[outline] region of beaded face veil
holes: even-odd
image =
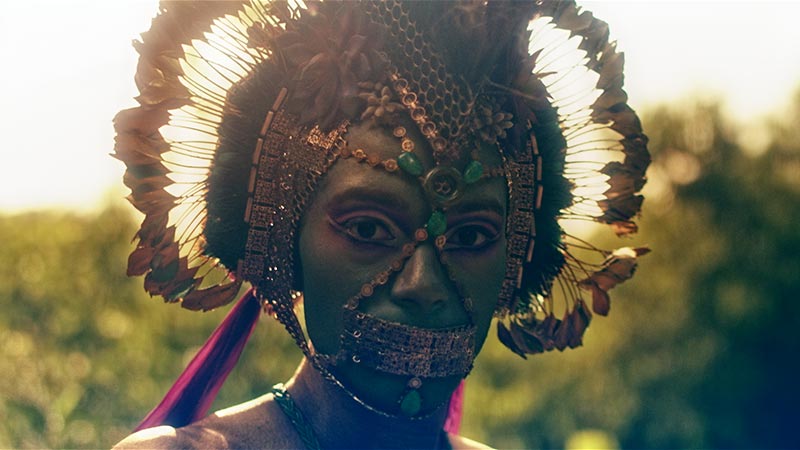
[[[232,2],[162,2],[161,13],[136,47],[141,56],[136,77],[140,106],[117,115],[115,156],[125,162],[131,203],[145,215],[129,265],[129,275],[145,275],[145,290],[191,310],[208,310],[231,302],[244,282],[252,284],[265,308],[278,318],[317,368],[326,376],[341,360],[351,360],[385,373],[408,377],[408,393],[400,399],[398,414],[417,415],[420,403],[413,395],[424,379],[468,374],[475,355],[475,324],[442,330],[428,330],[386,321],[361,312],[359,306],[393,278],[420,245],[433,245],[468,314],[473,301],[449,269],[443,250],[447,244],[447,211],[467,191],[487,179],[502,178],[507,186],[506,267],[495,312],[499,340],[518,355],[579,346],[591,316],[584,295],[597,315],[608,314],[608,290],[631,276],[642,249],[600,250],[563,232],[558,220],[584,219],[610,225],[618,235],[633,234],[649,159],[646,138],[622,88],[622,56],[608,40],[607,26],[571,2],[407,2],[403,1],[299,2],[253,0]],[[295,258],[298,227],[321,179],[335,163],[347,159],[356,161],[359,170],[379,170],[418,181],[432,212],[393,262],[354,293],[342,310],[344,329],[337,355],[317,355],[306,339],[293,306],[301,296]],[[368,121],[388,131],[397,142],[396,156],[385,158],[368,148],[352,148],[346,138],[351,125]],[[433,164],[426,168],[415,148],[411,127],[431,151]],[[481,160],[478,148],[495,149],[501,165]]]

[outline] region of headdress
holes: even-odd
[[[630,277],[643,249],[600,250],[563,232],[559,219],[584,219],[610,225],[619,236],[635,232],[648,159],[647,140],[622,88],[622,56],[608,40],[607,26],[571,2],[408,2],[404,1],[296,2],[254,0],[231,2],[162,2],[161,13],[135,46],[141,55],[136,77],[140,107],[121,112],[115,119],[117,134],[115,156],[127,163],[125,183],[131,189],[130,202],[145,215],[129,265],[129,275],[145,275],[145,290],[191,310],[209,310],[232,301],[244,281],[252,284],[267,309],[281,320],[307,355],[311,353],[293,310],[298,282],[293,268],[297,225],[320,179],[337,160],[350,157],[374,168],[419,177],[435,210],[403,255],[407,257],[420,242],[435,241],[438,249],[444,245],[443,211],[458,198],[464,186],[486,177],[504,177],[508,185],[507,266],[496,310],[499,340],[519,355],[578,346],[591,317],[581,291],[592,297],[592,311],[605,316],[609,307],[608,289]],[[398,157],[387,159],[345,145],[348,126],[368,119],[389,127],[398,141]],[[437,167],[424,173],[397,115],[408,116],[432,149]],[[353,295],[351,310],[402,267],[402,258]],[[493,145],[504,160],[502,166],[490,168],[469,151],[479,145]],[[366,328],[369,318],[353,315],[348,323]],[[576,255],[597,252],[606,259],[597,263]],[[376,361],[384,369],[393,361]]]

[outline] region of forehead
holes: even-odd
[[[414,153],[423,165],[423,175],[418,177],[409,174],[400,169],[390,173],[379,164],[374,167],[366,162],[360,162],[355,158],[342,158],[330,169],[322,181],[316,195],[334,203],[346,201],[372,201],[384,208],[404,211],[421,219],[427,217],[435,206],[428,200],[423,184],[423,177],[436,167],[429,144],[421,135],[411,121],[400,121],[400,125],[406,128],[409,137],[414,143]],[[396,160],[403,152],[400,139],[394,136],[391,128],[366,122],[352,125],[345,136],[349,153],[360,150],[370,157],[383,161]],[[490,210],[505,217],[507,205],[507,187],[504,177],[491,177],[482,179],[464,187],[464,194],[455,202],[448,205],[447,210],[457,213]],[[486,169],[502,166],[502,159],[497,148],[484,144],[473,148],[460,150],[466,156],[452,166],[461,173],[473,154]]]

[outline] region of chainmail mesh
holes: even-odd
[[[373,22],[385,28],[387,36],[395,45],[386,51],[392,52],[391,59],[398,74],[408,81],[410,90],[416,93],[428,116],[437,126],[440,136],[452,142],[466,135],[471,125],[470,118],[474,103],[473,94],[465,83],[461,83],[449,73],[442,58],[433,50],[410,17],[408,12],[399,0],[380,1],[364,1],[364,11]]]

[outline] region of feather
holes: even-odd
[[[511,335],[510,331],[503,322],[499,321],[497,323],[497,336],[499,341],[508,348],[518,355],[524,359],[527,359],[525,352],[520,349],[515,342]]]
[[[638,231],[638,226],[635,222],[631,221],[614,221],[609,224],[617,236],[620,237],[637,233]]]
[[[640,121],[634,111],[627,105],[623,103],[618,103],[607,109],[593,112],[593,117],[597,123],[611,123],[610,128],[625,137],[640,134],[642,130]]]
[[[195,290],[187,294],[182,300],[181,307],[191,310],[200,310],[207,311],[225,305],[234,299],[241,286],[242,280],[236,280],[228,284],[215,286],[200,290]]]
[[[532,354],[541,352],[543,348],[542,343],[538,336],[530,332],[531,328],[535,328],[535,321],[524,325],[514,319],[510,323],[510,334],[516,345],[524,352],[528,354]]]
[[[605,90],[591,106],[594,114],[601,114],[613,107],[627,102],[627,94],[620,88],[612,88],[614,89]]]
[[[607,199],[612,199],[620,197],[633,196],[638,189],[637,186],[641,181],[641,177],[633,173],[618,162],[614,161],[607,164],[600,172],[609,176],[607,183],[610,187],[603,193]]]
[[[571,314],[571,318],[570,322],[571,328],[570,339],[568,344],[570,348],[576,348],[582,345],[582,338],[591,321],[591,313],[587,310],[583,301],[577,301]]]
[[[609,43],[604,49],[600,60],[597,66],[591,68],[598,72],[600,76],[596,85],[597,89],[604,89],[621,88],[624,80],[623,70],[624,62],[624,55],[621,53],[616,53],[614,44]]]
[[[603,316],[607,316],[610,309],[610,298],[607,292],[601,289],[597,283],[593,280],[581,282],[580,286],[591,291],[592,295],[592,311],[597,314]]]
[[[163,296],[167,301],[172,302],[178,301],[200,284],[201,280],[194,278],[200,267],[198,266],[188,268],[188,258],[180,258],[178,262],[179,268],[178,272],[173,279],[161,286],[159,294]]]
[[[565,311],[563,318],[559,321],[553,338],[554,346],[560,351],[566,349],[571,339],[571,317],[569,313]]]
[[[164,233],[167,228],[168,220],[169,219],[168,214],[151,214],[146,216],[142,223],[138,232],[136,233],[135,238],[138,238],[142,243],[144,245],[152,246],[155,241]]]
[[[603,213],[597,220],[603,223],[610,223],[622,221],[626,221],[635,216],[640,210],[644,197],[641,195],[634,195],[601,200],[597,202]]]
[[[580,281],[579,286],[592,292],[593,301],[592,306],[593,311],[598,314],[603,316],[607,315],[610,308],[610,299],[608,295],[608,291],[617,285],[631,278],[633,275],[637,266],[637,258],[650,252],[649,248],[643,247],[636,248],[625,247],[614,250],[603,263],[601,269],[592,273],[589,277]]]
[[[150,267],[150,261],[155,253],[155,250],[151,247],[137,247],[129,256],[128,261],[127,276],[137,276],[144,275]]]
[[[645,172],[651,161],[650,155],[647,149],[648,139],[644,134],[637,134],[639,135],[629,136],[621,141],[625,157],[624,165],[627,167],[644,176]]]
[[[117,132],[132,133],[130,132],[138,131],[144,135],[148,135],[155,132],[169,120],[169,114],[167,110],[151,109],[147,109],[139,107],[120,111],[113,120]]]

